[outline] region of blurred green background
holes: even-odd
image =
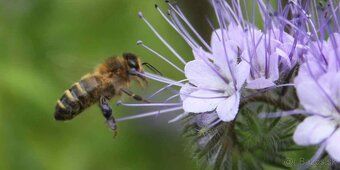
[[[188,59],[192,58],[191,51],[170,26],[166,23],[155,9],[153,4],[158,3],[163,10],[168,8],[162,0],[143,1],[127,0],[0,0],[0,68],[1,72],[0,89],[0,169],[47,169],[52,170],[121,169],[195,169],[195,164],[190,155],[185,142],[180,136],[180,124],[167,124],[168,118],[176,115],[160,116],[118,123],[119,129],[118,135],[114,140],[97,106],[93,107],[71,121],[67,122],[58,122],[54,120],[53,115],[56,102],[65,90],[109,56],[122,54],[124,52],[133,52],[141,56],[142,60],[151,63],[165,75],[177,79],[184,78],[172,68],[146,50],[136,45],[136,40],[142,40],[147,44],[183,67],[137,16],[138,11],[143,11],[144,15],[182,56]],[[193,0],[178,2],[199,31],[203,32],[205,38],[209,37],[209,27],[203,19],[208,2],[204,1],[200,3],[192,4]],[[117,117],[140,113],[135,108],[115,107],[115,101],[111,102]],[[134,85],[133,89],[136,93],[147,95],[162,85],[151,80],[150,87],[142,90]],[[127,97],[123,97],[123,101],[134,102]]]

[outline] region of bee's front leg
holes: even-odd
[[[112,115],[112,110],[109,104],[108,105],[108,100],[105,96],[101,96],[99,103],[99,107],[100,107],[104,117],[105,117],[107,122],[108,126],[112,129],[114,137],[117,135],[117,125],[115,119]]]

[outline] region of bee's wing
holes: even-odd
[[[59,57],[50,58],[52,65],[52,70],[54,70],[56,76],[63,81],[72,83],[72,82],[80,80],[82,76],[83,78],[88,73],[89,73],[93,72],[94,68],[99,64],[101,60],[99,59],[88,60],[80,57],[75,57],[71,56],[73,57],[63,57],[57,58]]]

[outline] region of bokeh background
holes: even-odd
[[[189,59],[193,57],[189,48],[154,8],[154,4],[158,3],[165,12],[168,6],[161,0],[137,1],[133,0],[0,0],[0,68],[1,72],[0,87],[0,169],[32,169],[36,170],[43,169],[55,170],[126,169],[196,169],[185,141],[180,135],[180,124],[167,124],[168,119],[176,115],[160,116],[123,122],[119,123],[119,134],[114,140],[110,131],[105,124],[98,107],[94,106],[70,122],[58,122],[54,120],[53,115],[55,104],[65,90],[82,76],[106,58],[113,55],[119,55],[125,52],[133,52],[139,55],[143,60],[153,64],[165,75],[177,79],[184,78],[165,63],[141,47],[136,45],[136,40],[142,40],[162,54],[182,66],[138,17],[137,13],[141,11],[165,38],[184,58]],[[199,3],[193,0],[178,2],[193,23],[205,38],[210,37],[209,27],[204,18],[207,13],[211,13],[208,2],[203,0]],[[115,107],[115,101],[111,101],[116,117],[136,114],[144,111],[137,108]],[[162,85],[150,80],[150,86],[144,90],[134,86],[133,90],[137,93],[147,95]],[[135,102],[127,97],[122,97],[125,102]]]

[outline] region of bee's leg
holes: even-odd
[[[99,105],[103,114],[103,115],[106,119],[108,126],[112,129],[114,136],[114,138],[117,134],[117,127],[115,119],[112,115],[112,110],[109,104],[108,103],[108,99],[106,97],[102,96],[101,97],[99,103]]]
[[[121,89],[122,93],[123,92],[134,99],[138,101],[141,101],[147,103],[151,103],[151,102],[143,98],[142,96],[138,95],[137,95],[131,91],[127,89]]]

